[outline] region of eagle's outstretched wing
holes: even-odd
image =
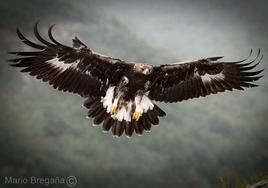
[[[48,35],[51,41],[49,42],[42,38],[39,33],[37,27],[38,23],[36,23],[34,29],[35,37],[43,44],[37,44],[30,41],[22,35],[18,28],[17,33],[22,42],[33,48],[37,49],[40,51],[22,52],[9,52],[21,57],[9,61],[13,62],[12,66],[18,67],[22,67],[22,72],[28,72],[32,76],[36,76],[36,78],[48,83],[59,90],[67,91],[79,94],[83,96],[98,96],[103,95],[109,84],[117,83],[125,71],[130,68],[128,64],[121,60],[105,56],[94,52],[84,44],[76,37],[73,40],[73,47],[66,46],[56,41],[52,35],[52,29],[54,25],[51,26],[48,31]]]
[[[257,80],[263,76],[258,76],[263,70],[251,72],[251,70],[257,66],[264,56],[260,55],[260,49],[256,58],[247,63],[242,63],[248,60],[252,53],[252,49],[249,56],[249,57],[243,60],[235,62],[222,62],[218,60],[223,57],[214,57],[192,61],[173,64],[159,65],[161,66],[154,67],[153,73],[151,81],[152,85],[150,89],[149,98],[157,101],[174,102],[185,100],[192,98],[197,98],[201,96],[207,96],[207,95],[234,89],[243,90],[244,87],[256,87],[256,85],[251,83]],[[252,65],[253,62],[257,62],[256,64]]]

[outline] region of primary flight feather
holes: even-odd
[[[159,125],[159,117],[167,115],[152,101],[171,102],[175,102],[212,94],[235,89],[241,90],[248,87],[257,87],[252,82],[262,78],[258,75],[264,70],[252,71],[260,62],[263,57],[258,50],[257,56],[253,60],[249,61],[252,54],[251,50],[249,57],[243,60],[234,62],[223,62],[219,60],[223,57],[212,57],[191,61],[157,66],[136,63],[130,64],[120,59],[102,55],[93,51],[83,43],[76,37],[73,40],[73,47],[66,46],[56,41],[52,35],[53,24],[48,31],[48,35],[51,41],[46,40],[39,34],[36,22],[34,29],[34,34],[41,44],[37,44],[28,40],[17,28],[17,33],[22,42],[33,48],[39,50],[28,52],[9,52],[20,57],[11,60],[12,66],[22,68],[21,72],[29,72],[30,75],[48,83],[59,90],[66,91],[79,94],[87,100],[83,103],[88,110],[88,117],[93,118],[94,124],[102,124],[104,132],[112,131],[113,135],[120,136],[125,132],[126,136],[131,137],[134,131],[139,135],[142,135],[144,131],[150,131],[152,125]]]

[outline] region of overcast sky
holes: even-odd
[[[261,48],[267,52],[268,43],[267,41],[268,25],[265,21],[268,16],[267,10],[268,6],[267,1],[212,1],[208,0],[204,1],[165,1],[158,0],[154,1],[111,1],[107,3],[99,2],[95,4],[101,12],[107,16],[115,16],[125,24],[141,38],[147,41],[150,45],[168,50],[174,54],[177,59],[189,59],[209,56],[213,55],[225,55],[227,59],[245,57],[251,48]]]

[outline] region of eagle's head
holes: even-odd
[[[148,64],[135,63],[134,66],[134,72],[146,75],[149,75],[153,70],[153,66]]]

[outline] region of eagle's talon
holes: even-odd
[[[143,113],[135,111],[133,114],[133,119],[137,121],[139,120],[142,114]]]
[[[113,105],[111,107],[111,111],[110,112],[111,114],[115,114],[117,111],[117,107]]]

